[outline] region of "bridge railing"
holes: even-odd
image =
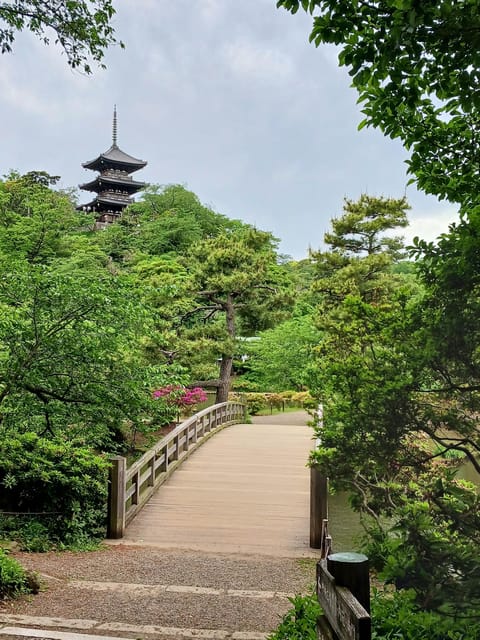
[[[193,415],[179,425],[151,448],[127,469],[126,458],[112,455],[110,472],[107,537],[112,538],[122,538],[126,527],[141,509],[156,490],[171,474],[186,457],[214,433],[226,426],[244,421],[246,413],[246,406],[237,402],[226,402],[211,406]]]

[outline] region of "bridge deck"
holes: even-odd
[[[156,493],[128,527],[122,542],[128,544],[150,545],[163,548],[248,554],[257,554],[287,557],[314,555],[309,548],[309,470],[305,467],[312,444],[312,430],[305,426],[306,413],[283,414],[248,425],[234,425],[217,434],[189,458]]]

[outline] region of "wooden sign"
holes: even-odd
[[[317,565],[317,590],[318,600],[328,621],[339,640],[371,640],[371,620],[369,614],[353,595],[348,588],[338,586],[327,568],[327,560],[322,560]],[[328,637],[324,633],[323,637]]]

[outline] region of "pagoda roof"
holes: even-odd
[[[128,172],[132,172],[140,169],[146,166],[147,162],[129,155],[120,149],[115,142],[114,142],[110,148],[105,152],[101,154],[96,158],[81,165],[85,168],[95,170],[100,170],[106,166],[116,166],[121,167]]]
[[[79,188],[90,191],[97,192],[101,191],[104,184],[106,187],[110,186],[114,187],[117,186],[121,187],[126,191],[130,193],[134,193],[142,189],[146,186],[146,183],[130,179],[126,179],[103,174],[101,174],[90,182],[79,185]]]

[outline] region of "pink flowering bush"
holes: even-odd
[[[183,410],[190,408],[207,400],[207,394],[201,387],[187,388],[177,385],[168,385],[152,392],[153,399],[163,399],[166,404],[170,406],[175,406]]]

